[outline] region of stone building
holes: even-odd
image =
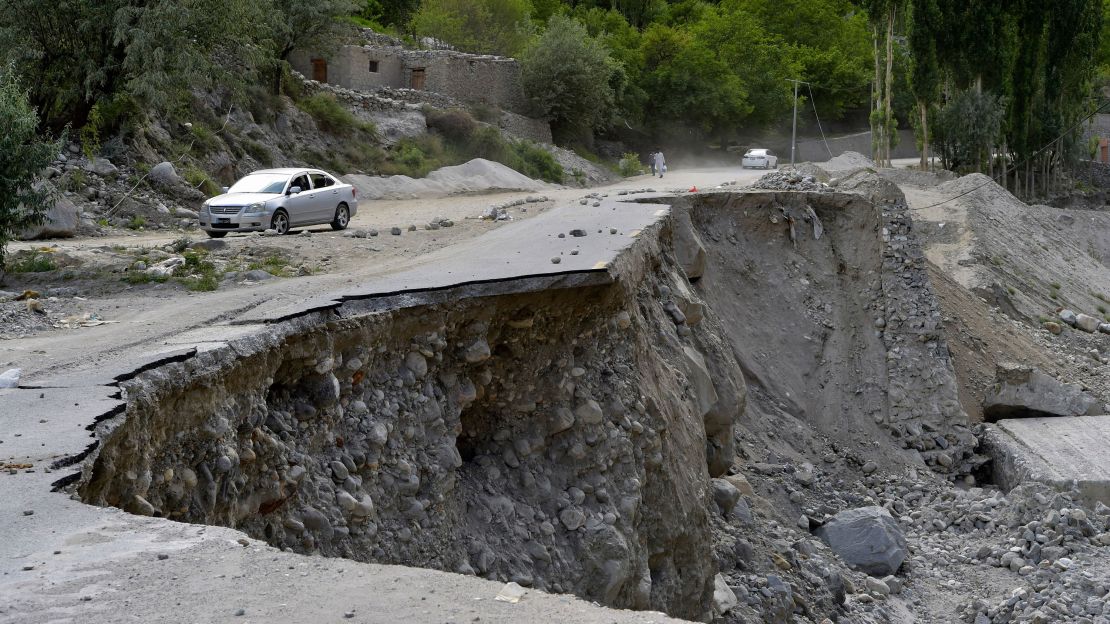
[[[354,90],[372,92],[385,88],[410,89],[443,95],[470,105],[484,104],[520,114],[527,114],[527,100],[521,84],[520,65],[515,59],[494,56],[468,54],[450,50],[416,50],[406,48],[397,40],[364,30],[362,45],[347,45],[326,56],[303,50],[295,51],[290,59],[293,68],[308,78]]]

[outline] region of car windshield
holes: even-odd
[[[241,179],[228,189],[228,193],[264,193],[277,194],[281,193],[288,179],[288,175],[278,174],[252,174]]]
[[[753,149],[748,151],[747,156],[762,156],[766,154],[766,150],[758,149]]]

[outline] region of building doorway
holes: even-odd
[[[327,83],[328,77],[327,60],[320,58],[315,58],[311,60],[312,68],[312,80],[323,83]]]
[[[410,85],[413,90],[423,90],[425,87],[426,77],[425,68],[412,68],[411,75]]]

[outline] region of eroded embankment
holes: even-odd
[[[733,613],[792,613],[794,601],[747,591],[741,571],[754,565],[746,535],[765,556],[780,546],[761,541],[737,489],[712,478],[736,469],[737,440],[756,432],[769,441],[759,456],[741,450],[744,461],[772,461],[772,454],[806,460],[820,458],[820,434],[863,437],[876,448],[873,459],[926,464],[954,475],[977,465],[932,296],[903,204],[877,205],[857,194],[752,193],[707,195],[676,201],[673,215],[645,230],[601,279],[565,283],[545,290],[464,287],[395,308],[358,300],[283,323],[249,347],[234,344],[144,373],[125,383],[128,410],[98,426],[101,443],[87,463],[77,490],[87,502],[185,521],[233,526],[272,544],[300,552],[459,571],[577,594],[614,606],[654,609],[701,620],[732,600],[726,580],[745,601]],[[842,571],[826,548],[813,545],[813,556],[783,574],[806,609],[834,615],[843,600]],[[801,510],[782,488],[772,491],[777,521],[793,525]],[[789,428],[810,432],[792,439]]]
[[[675,324],[681,312],[670,294],[684,278],[661,251],[658,231],[652,231],[620,260],[618,283],[474,298],[461,291],[455,301],[327,321],[292,334],[258,353],[168,365],[127,383],[128,412],[101,427],[102,444],[78,491],[86,501],[189,522],[230,525],[277,546],[304,552],[473,573],[586,596],[610,605],[660,609],[679,616],[702,617],[710,603],[716,566],[712,559],[706,500],[708,466],[719,472],[733,460],[731,426],[743,407],[744,391],[735,361],[719,341],[715,320]]]
[[[875,444],[876,454],[891,456],[898,447],[918,452],[926,464],[943,473],[967,474],[984,461],[974,453],[976,443],[958,400],[956,378],[942,327],[941,316],[904,201],[877,201],[852,193],[711,194],[689,202],[687,210],[696,242],[706,250],[701,268],[686,267],[698,277],[696,291],[725,320],[725,335],[738,357],[754,395],[766,399],[751,401],[747,422],[789,415],[836,439],[881,441],[893,435],[896,445]]]

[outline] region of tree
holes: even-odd
[[[971,87],[954,96],[938,113],[935,120],[933,140],[941,156],[944,167],[953,171],[980,170],[983,157],[991,151],[1001,137],[1005,106],[997,97],[989,93],[982,93]]]
[[[739,12],[753,14],[767,34],[781,41],[779,53],[786,56],[785,62],[797,67],[799,74],[791,76],[811,83],[816,105],[822,117],[839,118],[846,110],[863,105],[866,101],[872,55],[867,17],[847,0],[726,0],[721,4],[732,14]]]
[[[894,60],[895,28],[905,0],[864,0],[861,4],[865,6],[871,18],[873,31],[874,65],[875,74],[872,100],[873,106],[871,117],[875,160],[878,164],[889,166],[892,137],[897,128],[892,106],[894,81],[893,72]]]
[[[411,23],[412,30],[419,36],[440,40],[467,52],[515,56],[526,47],[532,32],[530,18],[532,7],[530,0],[423,0]]]
[[[580,23],[562,15],[555,15],[548,21],[546,31],[526,49],[521,59],[522,83],[538,114],[551,121],[554,133],[564,138],[585,137],[610,121],[615,99],[613,80],[617,73],[617,68],[603,45],[589,34]]]
[[[912,56],[911,87],[917,103],[919,116],[917,125],[921,152],[920,168],[924,170],[928,167],[930,139],[928,125],[929,110],[939,94],[940,80],[940,70],[937,57],[937,46],[941,25],[940,11],[935,0],[912,0],[912,23],[910,31],[909,45]]]
[[[362,6],[358,12],[358,16],[373,23],[400,28],[406,27],[420,4],[419,0],[362,0]]]
[[[44,141],[37,134],[39,120],[26,92],[21,89],[12,69],[0,69],[0,127],[6,130],[0,134],[0,270],[4,267],[6,244],[24,229],[43,223],[51,198],[50,192],[43,187],[35,185],[36,178],[53,160],[59,152],[62,141]]]
[[[358,9],[352,0],[269,0],[267,11],[270,16],[263,41],[268,50],[273,80],[274,93],[280,93],[282,74],[285,70],[288,58],[295,49],[304,49],[323,54],[333,49],[341,42],[340,30],[342,26],[341,18],[352,14]]]

